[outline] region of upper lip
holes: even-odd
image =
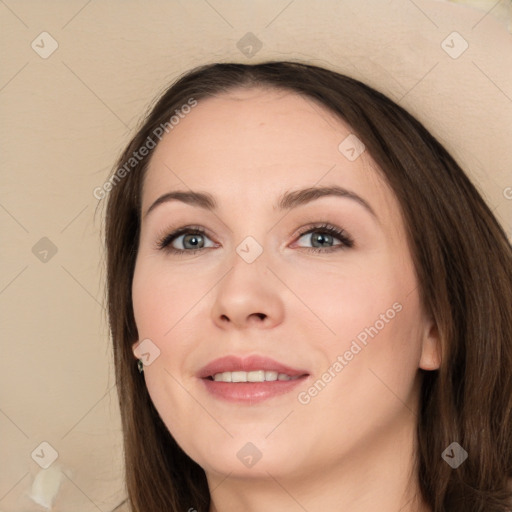
[[[244,371],[248,372],[257,370],[274,371],[288,375],[292,377],[304,375],[308,375],[307,371],[295,368],[285,365],[265,356],[257,355],[253,355],[245,357],[230,355],[213,360],[201,369],[198,373],[198,378],[204,378],[211,377],[218,373],[238,371]]]

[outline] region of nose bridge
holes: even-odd
[[[248,236],[237,246],[230,260],[230,269],[216,288],[216,293],[212,313],[214,321],[220,326],[225,327],[231,325],[243,328],[255,322],[260,325],[271,326],[282,321],[282,317],[284,310],[279,284],[267,267],[269,260],[267,252],[259,242],[253,237]]]

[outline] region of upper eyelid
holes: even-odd
[[[161,234],[157,235],[156,244],[157,248],[162,248],[161,246],[166,240],[170,240],[169,241],[164,248],[180,237],[192,233],[196,233],[208,237],[211,241],[212,237],[208,233],[207,229],[197,226],[184,226],[164,231]]]
[[[325,232],[337,238],[341,241],[343,245],[351,247],[354,246],[354,240],[353,236],[346,231],[343,227],[339,227],[333,224],[327,222],[323,222],[325,223],[314,224],[304,228],[304,230],[301,229],[296,235],[294,235],[296,239],[299,239],[306,235],[316,231]]]

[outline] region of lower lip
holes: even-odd
[[[250,382],[232,383],[215,381],[208,379],[201,379],[203,382],[208,392],[216,397],[230,402],[254,404],[290,392],[299,385],[304,383],[308,376],[306,375],[293,380],[282,381]]]

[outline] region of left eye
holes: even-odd
[[[333,249],[335,250],[353,246],[353,241],[344,231],[329,225],[309,228],[311,229],[301,234],[298,240],[306,239],[313,245],[305,248],[318,252],[324,249],[328,251]]]
[[[330,234],[324,232],[316,231],[312,231],[302,236],[298,240],[304,239],[309,240],[313,247],[322,248],[328,246],[333,247],[331,246],[341,245],[342,242],[334,243],[336,237]]]

